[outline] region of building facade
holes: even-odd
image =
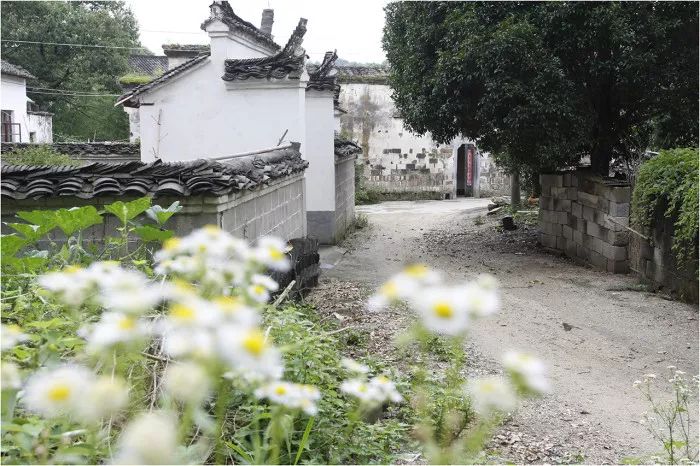
[[[27,97],[27,79],[35,79],[33,75],[20,66],[12,64],[4,60],[0,60],[1,64],[0,82],[1,114],[1,142],[32,143],[49,143],[53,142],[52,123],[52,114],[48,112],[43,112],[36,109],[32,100]]]

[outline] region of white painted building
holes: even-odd
[[[474,141],[458,138],[447,144],[440,144],[433,140],[429,133],[422,135],[415,134],[406,128],[394,105],[392,91],[387,82],[387,69],[379,65],[371,66],[337,66],[337,78],[341,87],[339,99],[340,106],[344,112],[336,114],[336,126],[340,134],[357,142],[364,149],[361,158],[366,188],[388,192],[430,191],[446,197],[506,194],[502,183],[493,183],[498,180],[507,180],[507,176],[495,167],[489,155],[479,151]]]
[[[19,66],[10,63],[4,60],[0,60],[1,64],[0,82],[1,122],[1,142],[34,143],[49,143],[53,142],[52,129],[52,113],[32,110],[33,102],[27,95],[26,79],[36,79],[28,71]]]
[[[272,10],[264,10],[261,27],[257,27],[237,16],[227,1],[217,0],[210,6],[210,16],[202,24],[210,39],[209,47],[164,47],[168,61],[168,71],[148,83],[135,87],[118,99],[117,105],[123,105],[130,116],[131,134],[140,138],[141,161],[183,161],[201,158],[225,159],[237,154],[275,147],[291,141],[301,143],[300,151],[310,164],[306,172],[306,205],[310,236],[315,236],[325,243],[332,243],[343,236],[345,228],[338,228],[336,209],[341,208],[336,201],[334,145],[334,101],[336,86],[332,70],[337,54],[329,51],[320,67],[307,71],[305,51],[302,46],[307,21],[303,17],[283,48],[274,42],[271,33],[273,18]]]

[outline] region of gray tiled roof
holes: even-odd
[[[206,54],[210,54],[210,44],[180,44],[172,43],[170,44],[163,44],[162,47],[166,55],[170,53],[187,53]]]
[[[209,58],[208,55],[202,55],[185,62],[180,65],[169,70],[160,76],[147,83],[138,86],[126,93],[120,96],[114,106],[122,104],[128,107],[137,107],[141,104],[133,98],[146,92],[197,65],[203,62]]]
[[[157,77],[164,73],[168,68],[168,61],[166,56],[144,55],[133,54],[128,57],[129,66],[133,72],[140,75]]]
[[[36,79],[33,75],[19,65],[15,65],[5,60],[0,60],[0,73],[30,79]]]
[[[58,143],[46,144],[60,154],[68,155],[76,159],[102,161],[119,159],[120,160],[140,160],[140,144],[107,142],[83,142],[79,143]],[[1,150],[3,154],[18,149],[41,146],[43,144],[17,143],[1,143]]]
[[[234,13],[228,1],[222,1],[213,3],[210,7],[212,13],[210,17],[202,23],[201,28],[204,30],[209,23],[218,19],[230,27],[242,33],[255,42],[268,48],[272,51],[276,51],[280,50],[280,46],[273,41],[272,36],[262,31],[251,23],[242,19]]]
[[[337,75],[336,73],[337,81],[342,84],[353,83],[384,84],[388,82],[389,69],[381,65],[377,64],[377,65],[360,66],[350,65],[336,65]]]
[[[245,59],[225,59],[225,72],[221,79],[227,81],[254,79],[299,79],[304,70],[305,53],[301,46],[306,30],[306,19],[301,18],[285,47],[278,53],[269,57]]]
[[[148,194],[163,196],[222,195],[254,188],[272,180],[303,172],[309,163],[302,159],[297,145],[291,147],[273,150],[269,152],[241,157],[222,162],[202,159],[188,162],[166,163],[159,161],[146,164],[138,161],[119,163],[92,162],[80,167],[30,166],[2,166],[1,198],[16,200],[60,196],[71,196],[86,199],[102,196],[142,196]]]
[[[335,155],[339,158],[355,157],[356,155],[362,152],[361,147],[354,142],[337,137],[335,137],[334,144],[334,151]]]

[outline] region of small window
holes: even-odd
[[[30,143],[35,143],[36,141],[36,132],[29,132],[29,137]]]

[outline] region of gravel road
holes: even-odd
[[[664,374],[670,364],[692,375],[698,373],[698,307],[668,300],[654,294],[638,291],[634,277],[595,271],[544,251],[537,246],[534,229],[523,226],[514,232],[497,232],[495,220],[485,216],[488,199],[461,199],[440,201],[389,202],[357,208],[369,217],[369,227],[352,234],[341,247],[323,250],[324,276],[316,297],[321,308],[349,307],[363,293],[333,294],[331,284],[369,291],[407,263],[422,262],[442,270],[454,281],[468,279],[486,271],[496,276],[503,286],[503,309],[496,318],[479,322],[470,335],[472,359],[477,371],[498,372],[500,355],[509,348],[532,352],[547,361],[554,393],[538,400],[527,402],[507,421],[492,442],[493,454],[501,460],[522,463],[558,463],[562,462],[617,463],[625,458],[651,454],[660,449],[638,419],[648,407],[632,383],[647,373]],[[372,337],[383,344],[386,334],[405,321],[393,311],[371,315],[360,306],[365,321],[373,324]],[[381,319],[387,322],[385,331]]]

